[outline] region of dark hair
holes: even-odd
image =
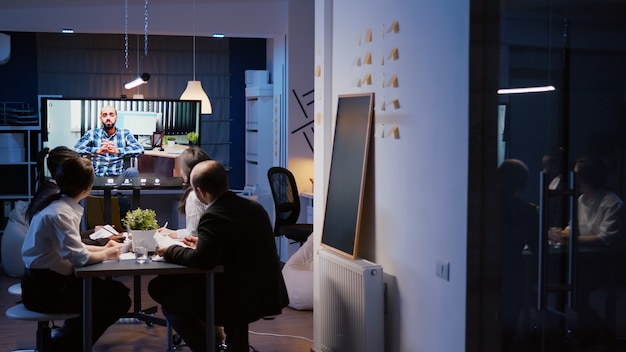
[[[95,175],[92,163],[89,159],[77,156],[68,158],[57,167],[54,177],[59,188],[59,192],[51,195],[43,201],[39,209],[43,209],[55,200],[59,199],[64,194],[70,197],[75,197],[92,186]]]
[[[563,154],[562,150],[554,149],[545,154],[545,156],[547,156],[549,160],[551,165],[555,165],[560,168],[562,167],[563,159]]]
[[[47,158],[47,166],[51,176],[54,176],[60,164],[68,158],[76,157],[79,155],[72,150],[64,146],[59,146],[52,149],[44,148],[40,151],[37,159],[36,170],[37,176],[36,191],[31,200],[26,211],[26,217],[30,223],[30,221],[35,213],[41,210],[46,197],[52,192],[56,193],[56,186],[53,184],[46,185],[46,179],[44,165]]]
[[[41,150],[38,156],[37,161],[36,169],[37,173],[37,190],[41,187],[46,180],[44,166],[45,161],[49,172],[51,176],[54,176],[59,165],[65,160],[70,157],[74,157],[78,155],[76,152],[69,148],[64,146],[59,146],[52,149],[46,147]]]
[[[576,160],[577,176],[580,181],[595,189],[601,188],[605,186],[606,179],[608,176],[608,168],[599,157],[592,155],[586,155]]]
[[[525,189],[529,178],[529,172],[525,163],[517,159],[505,159],[498,169],[498,174],[500,185],[504,190],[506,192],[513,193],[521,191]]]
[[[93,184],[95,175],[91,160],[81,157],[72,157],[74,158],[69,158],[62,162],[57,169],[54,177],[60,189],[60,193],[65,194],[71,197],[75,197],[85,190],[90,188]]]
[[[189,177],[194,166],[200,162],[211,159],[205,151],[195,145],[184,150],[179,156],[180,160],[180,164],[183,174]],[[189,179],[187,186],[181,198],[178,206],[178,210],[180,214],[185,215],[185,211],[186,201],[189,194],[193,189],[190,185]]]

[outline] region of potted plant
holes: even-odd
[[[123,224],[127,229],[136,230],[155,230],[159,228],[156,216],[156,212],[151,209],[144,209],[138,208],[134,210],[129,210],[126,214],[123,220]]]
[[[128,211],[122,221],[123,224],[128,230],[129,235],[132,242],[132,250],[134,251],[136,246],[144,247],[146,246],[145,242],[145,238],[151,238],[155,232],[159,228],[156,216],[156,212],[151,209],[146,209],[136,208],[138,209]]]
[[[198,141],[198,133],[194,132],[189,132],[188,134],[187,132],[187,138],[190,146],[191,145],[197,145]]]
[[[176,137],[174,136],[167,136],[166,139],[168,146],[170,146],[170,147],[175,145],[176,143]]]

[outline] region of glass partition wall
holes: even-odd
[[[502,0],[500,4],[499,59],[500,64],[498,83],[500,88],[521,88],[555,86],[554,91],[497,95],[498,106],[490,107],[498,117],[484,123],[487,128],[494,129],[496,151],[489,151],[498,165],[484,165],[499,168],[483,177],[492,177],[496,187],[485,191],[484,215],[487,232],[485,239],[498,251],[482,251],[483,262],[501,263],[498,269],[483,269],[483,274],[496,276],[494,312],[498,333],[489,332],[484,346],[497,346],[500,351],[626,351],[626,257],[623,244],[626,233],[622,200],[626,195],[626,1],[602,0]],[[485,314],[481,325],[489,327],[491,317]],[[486,292],[491,281],[483,280],[482,289]]]

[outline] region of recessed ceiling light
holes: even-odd
[[[74,33],[74,30],[70,28],[65,28],[60,31],[63,33],[67,33],[69,34]]]
[[[212,37],[217,38],[223,38],[226,36],[222,33],[214,33],[212,36]]]

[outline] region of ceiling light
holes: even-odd
[[[205,92],[202,87],[201,81],[196,81],[196,46],[195,23],[195,18],[196,14],[195,7],[195,0],[193,3],[193,80],[188,81],[187,86],[185,90],[181,95],[180,100],[197,100],[201,101],[201,114],[212,114],[212,106],[207,94]]]
[[[547,86],[528,87],[520,88],[513,88],[499,89],[496,94],[512,94],[533,93],[544,92],[555,91],[555,87],[551,85]]]
[[[217,38],[223,38],[226,36],[222,33],[214,33],[212,36],[212,37]]]
[[[128,47],[129,49],[128,40],[128,0],[125,0],[124,15],[124,60],[125,72],[128,68]],[[124,83],[124,89],[130,89],[135,88],[147,83],[150,78],[150,74],[145,72],[131,80]],[[148,53],[148,0],[145,0],[144,5],[144,58]],[[137,46],[137,74],[140,68],[139,65],[140,61],[139,54],[139,46]]]
[[[211,103],[208,96],[204,91],[202,87],[201,81],[192,80],[194,81],[189,81],[185,90],[182,94],[179,100],[197,100],[201,101],[201,114],[212,114],[212,108]]]
[[[61,30],[61,32],[66,34],[70,34],[74,33],[74,30],[70,28],[65,28]]]
[[[142,73],[141,75],[134,79],[125,83],[124,86],[125,89],[131,89],[147,83],[147,82],[150,78],[150,74],[148,73]]]

